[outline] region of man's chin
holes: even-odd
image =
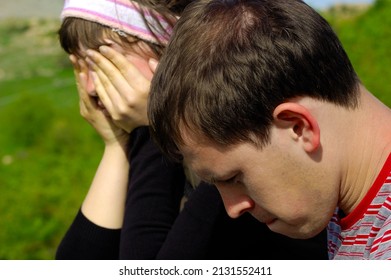
[[[302,228],[298,227],[293,227],[282,222],[277,219],[276,219],[271,222],[267,223],[266,224],[270,230],[279,234],[295,239],[309,239],[317,235],[317,232],[306,230]]]

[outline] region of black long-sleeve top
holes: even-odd
[[[181,211],[180,204],[184,191],[186,180],[181,164],[170,162],[164,158],[149,136],[148,128],[144,127],[135,130],[131,135],[129,184],[127,196],[123,228],[119,230],[108,229],[97,226],[90,221],[79,211],[76,217],[59,246],[56,255],[56,259],[222,259],[327,259],[326,232],[307,240],[296,240],[270,231],[266,225],[259,222],[250,215],[245,214],[236,219],[231,219],[226,213],[220,195],[214,186],[202,183],[194,190]]]

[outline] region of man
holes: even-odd
[[[201,0],[188,7],[177,24],[165,55],[162,59],[153,79],[149,107],[149,116],[153,134],[164,153],[176,158],[181,157],[204,180],[216,185],[223,199],[226,210],[231,217],[237,217],[248,211],[274,231],[294,238],[310,238],[328,226],[329,238],[329,257],[335,259],[391,259],[391,110],[374,97],[360,82],[340,42],[330,26],[319,14],[300,0]]]

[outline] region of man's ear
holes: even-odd
[[[273,113],[274,121],[277,127],[288,129],[292,138],[293,139],[302,143],[303,147],[306,152],[312,152],[318,149],[320,145],[320,129],[318,123],[316,119],[307,108],[297,103],[291,102],[287,102],[281,104],[276,107]]]

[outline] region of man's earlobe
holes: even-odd
[[[296,141],[300,142],[306,152],[313,152],[319,148],[320,144],[320,129],[317,121],[315,117],[311,114],[310,110],[303,106],[297,103],[293,102],[288,102],[280,104],[276,107],[273,113],[273,117],[276,125],[281,128],[288,129],[292,138]]]

